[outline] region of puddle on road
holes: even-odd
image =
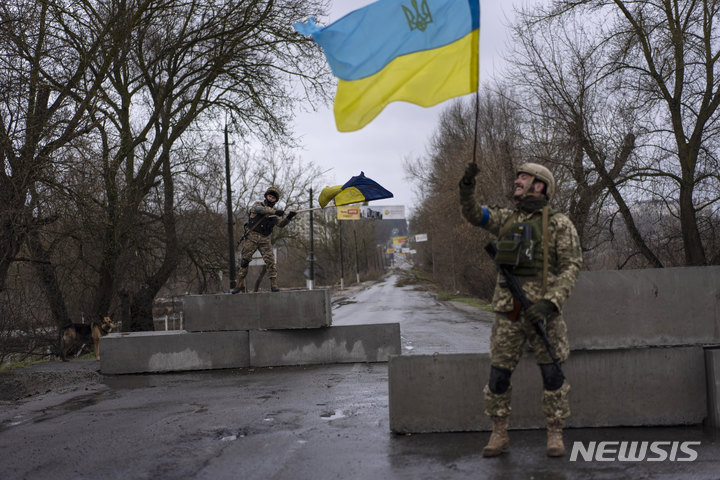
[[[29,420],[22,415],[18,414],[11,419],[4,422],[0,423],[0,432],[6,431],[13,427],[24,424]]]
[[[332,308],[337,308],[341,306],[358,303],[356,300],[348,299],[341,299],[332,303]]]
[[[346,416],[342,410],[338,410],[336,411],[332,411],[324,412],[320,414],[320,417],[325,420],[333,420],[341,418],[345,418]]]
[[[0,424],[0,432],[4,431],[29,422],[38,423],[58,418],[66,413],[80,410],[96,404],[110,397],[115,396],[110,392],[103,391],[77,396],[69,399],[62,403],[37,411],[24,415],[18,414],[11,419]]]
[[[56,418],[68,412],[77,411],[96,404],[105,399],[107,392],[95,392],[91,394],[74,397],[58,405],[50,407],[41,411],[43,413],[38,417],[34,418],[33,422],[37,423]]]
[[[112,389],[133,389],[153,387],[157,386],[152,381],[152,377],[148,375],[116,375],[112,376],[104,376],[103,383]]]

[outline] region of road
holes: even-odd
[[[490,332],[493,314],[477,309],[464,307],[460,302],[444,303],[440,302],[423,290],[412,286],[396,287],[396,277],[392,276],[387,279],[362,289],[352,288],[345,295],[335,296],[332,325],[368,324],[375,323],[399,323],[401,327],[402,354],[465,353],[488,352]]]
[[[568,457],[551,460],[544,455],[544,431],[512,431],[510,453],[488,460],[479,455],[488,433],[396,435],[389,431],[387,364],[356,364],[226,370],[155,375],[100,376],[101,380],[76,390],[43,393],[21,401],[0,403],[0,479],[240,479],[315,480],[338,479],[541,479],[693,478],[719,479],[720,435],[699,426],[677,428],[577,429],[567,431],[567,441],[644,441],[663,440],[700,442],[696,462],[571,462]],[[470,312],[437,301],[427,293],[409,287],[397,288],[394,276],[363,290],[350,289],[337,299],[333,314],[333,324],[400,321],[403,354],[487,351],[488,315],[480,311]],[[77,361],[68,363],[54,362],[32,368],[100,368],[97,361]]]

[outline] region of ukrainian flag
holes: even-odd
[[[404,101],[427,107],[434,105],[451,98],[476,91],[478,87],[478,54],[480,11],[479,0],[381,0],[350,13],[327,27],[318,27],[311,17],[307,23],[298,23],[293,26],[301,34],[310,35],[323,49],[333,74],[339,79],[334,105],[334,110],[337,127],[339,131],[352,131],[360,129],[372,120],[392,101]]]
[[[319,199],[319,204],[323,208],[332,200],[338,206],[381,199],[392,198],[393,194],[375,181],[367,177],[361,171],[360,175],[351,177],[349,181],[342,185],[332,186],[325,187],[321,192]]]

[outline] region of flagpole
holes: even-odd
[[[477,164],[476,154],[477,152],[478,133],[479,113],[479,88],[475,93],[475,111],[474,134],[473,150],[472,161],[473,164]]]
[[[321,210],[325,207],[313,207],[311,208],[307,208],[303,209],[295,210],[296,213],[302,213],[312,211]]]
[[[475,93],[475,116],[474,135],[473,152],[472,163],[477,164],[476,154],[477,152],[478,128],[479,118],[479,94],[480,72],[480,58],[479,60],[480,52],[480,35],[478,35],[478,40],[477,51],[478,57],[476,58],[477,66],[477,81]],[[478,0],[478,13],[480,8],[480,4]]]

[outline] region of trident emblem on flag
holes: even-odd
[[[433,22],[432,16],[426,0],[423,0],[419,10],[418,7],[417,0],[410,0],[414,9],[414,12],[409,8],[403,5],[402,7],[411,30],[417,29],[424,32],[428,24]]]

